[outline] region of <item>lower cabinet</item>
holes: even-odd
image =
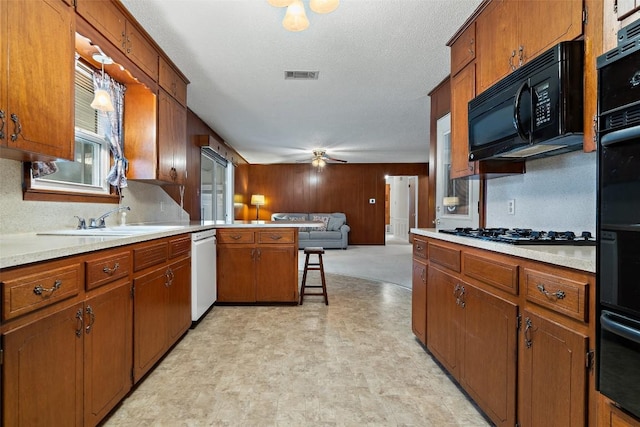
[[[294,303],[298,301],[298,245],[296,228],[261,228],[256,230],[227,228],[217,230],[217,302],[226,303],[245,303],[268,302]]]
[[[135,382],[139,381],[155,364],[189,327],[190,323],[190,259],[187,258],[170,264],[162,266],[134,279],[134,355],[134,367],[133,374]]]
[[[426,345],[426,327],[427,301],[426,297],[427,293],[427,267],[424,261],[413,259],[412,282],[412,328],[413,332],[422,343]]]
[[[515,425],[516,417],[517,321],[517,305],[488,293],[437,269],[430,266],[427,284],[427,347],[432,353],[459,382],[490,418],[498,425]]]
[[[127,281],[90,297],[83,302],[60,310],[3,334],[4,356],[3,378],[4,402],[3,421],[6,426],[49,426],[53,425],[78,426],[95,426],[131,389],[131,284]]]
[[[522,426],[540,426],[575,427],[587,425],[586,403],[587,399],[587,372],[585,368],[585,359],[588,349],[588,337],[559,324],[548,320],[525,309],[523,315],[523,331],[521,339],[520,354],[520,422]]]
[[[595,295],[595,279],[593,274],[495,253],[485,250],[428,238],[426,253],[426,294],[418,289],[414,298],[412,319],[420,319],[422,312],[419,301],[426,300],[426,345],[428,350],[456,380],[496,426],[596,426],[593,358]],[[419,282],[420,263],[414,246],[414,293]],[[420,330],[413,325],[415,335],[421,340]]]

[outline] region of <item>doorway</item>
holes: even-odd
[[[409,242],[410,237],[409,233],[411,228],[417,228],[418,210],[417,211],[418,202],[418,176],[386,176],[386,183],[385,206],[388,212],[385,212],[385,218],[389,218],[385,225],[385,232],[386,240],[392,239],[395,241]]]

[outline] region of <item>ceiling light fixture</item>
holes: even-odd
[[[288,7],[284,18],[282,22],[283,27],[289,31],[296,32],[302,31],[309,27],[309,22],[302,0],[268,0],[269,4],[275,7]],[[325,14],[334,11],[339,5],[339,0],[309,0],[309,6],[314,13]]]
[[[102,83],[101,81],[102,88],[95,90],[94,94],[94,98],[90,105],[93,108],[97,110],[106,112],[110,112],[114,111],[114,107],[110,96],[108,92],[104,88],[104,65],[107,64],[108,65],[113,64],[113,60],[109,57],[102,53],[97,53],[92,56],[94,60],[102,64]]]

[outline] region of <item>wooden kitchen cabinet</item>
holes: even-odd
[[[426,262],[427,244],[425,240],[419,236],[413,236],[413,254],[412,287],[412,329],[417,338],[426,346],[427,298],[426,300],[427,290],[427,267]]]
[[[159,66],[159,77],[158,82],[160,87],[164,89],[183,106],[187,107],[187,83],[180,73],[174,69],[168,61],[162,57],[160,57]]]
[[[603,395],[598,392],[598,427],[640,427],[640,420],[627,413],[615,405],[615,403]]]
[[[596,425],[595,401],[596,397],[593,364],[593,349],[588,346],[595,338],[595,294],[593,274],[524,259],[424,236],[413,236],[427,240],[426,327],[426,348],[452,375],[491,420],[501,426],[536,426],[540,425],[575,426]],[[420,307],[412,315],[421,316]],[[418,258],[414,245],[414,262]]]
[[[469,162],[469,155],[468,102],[475,97],[475,63],[471,63],[465,67],[457,74],[451,78],[451,163],[450,178],[457,178],[469,176],[475,174],[475,167],[477,162]]]
[[[71,6],[62,0],[36,0],[27,2],[11,1],[0,1],[0,55],[3,59],[0,64],[0,157],[22,161],[63,159],[72,160],[74,151],[74,129],[73,125],[74,109],[73,99],[75,15]],[[39,28],[26,38],[25,28]],[[51,70],[56,70],[55,78],[51,78]]]
[[[582,35],[583,0],[553,1],[525,0],[493,0],[481,13],[476,20],[477,48],[477,90],[481,93],[505,76],[561,41],[576,39]]]
[[[2,379],[3,397],[3,426],[83,426],[83,370],[84,304],[78,303],[66,307],[23,326],[7,332],[3,335],[3,347],[4,358]]]
[[[117,3],[109,0],[105,1],[87,0],[76,0],[76,12],[81,16],[127,56],[154,81],[158,81],[158,71],[159,67],[158,60],[159,54],[144,32],[137,23],[129,19]]]
[[[134,365],[133,370],[134,382],[138,382],[143,377],[190,326],[191,312],[191,284],[190,253],[174,253],[175,259],[171,259],[171,246],[184,241],[187,237],[168,240],[159,240],[139,245],[134,248],[134,269],[137,273],[134,277],[134,327],[133,338],[134,346],[133,355]]]
[[[298,249],[297,228],[275,228],[261,227],[256,229],[219,229],[217,233],[217,301],[223,303],[245,303],[268,302],[294,303],[298,301]]]
[[[541,425],[562,427],[575,426],[585,426],[587,421],[587,363],[588,337],[525,309],[522,316],[524,328],[520,345],[519,395],[520,399],[520,425],[524,427]]]
[[[186,165],[187,139],[186,135],[187,119],[187,109],[165,91],[160,88],[158,98],[158,135],[157,139],[158,149],[158,179],[163,182],[177,184],[183,184],[186,179]]]

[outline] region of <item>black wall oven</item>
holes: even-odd
[[[636,417],[640,417],[640,38],[633,40],[626,40],[615,49],[598,58],[598,109],[599,113],[598,198],[598,241],[597,258],[598,270],[597,279],[599,323],[597,328],[598,342],[598,387],[601,392]]]

